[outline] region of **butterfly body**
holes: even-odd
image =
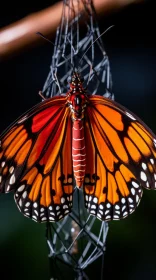
[[[86,93],[82,85],[82,82],[80,77],[78,73],[74,73],[72,77],[72,79],[69,92],[67,95],[67,103],[70,108],[72,116],[72,151],[73,167],[74,175],[77,188],[82,187],[84,179],[86,166],[86,154],[84,128],[84,120],[85,108],[87,104],[87,98]]]
[[[83,83],[78,73],[74,73],[70,85],[70,89],[65,96],[56,96],[38,104],[21,117],[0,136],[0,192],[6,193],[12,191],[15,193],[14,197],[19,210],[27,217],[39,222],[44,222],[49,221],[53,222],[58,221],[71,212],[74,188],[76,180],[77,187],[83,189],[85,206],[91,214],[97,216],[101,221],[118,220],[126,217],[133,212],[139,203],[142,196],[142,187],[149,189],[156,189],[156,137],[148,127],[136,116],[128,110],[119,104],[109,99],[100,96],[87,94],[83,87]]]

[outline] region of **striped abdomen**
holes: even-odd
[[[83,121],[81,120],[75,120],[73,121],[72,145],[72,152],[73,164],[74,176],[76,181],[76,185],[77,187],[81,187],[83,183],[85,174],[86,164],[86,152],[85,147],[84,130]]]

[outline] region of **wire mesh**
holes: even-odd
[[[48,98],[68,92],[68,85],[67,81],[68,77],[72,75],[73,71],[78,71],[84,79],[87,87],[87,92],[91,94],[101,93],[106,97],[114,99],[113,93],[111,95],[112,82],[108,57],[105,51],[98,26],[94,7],[92,0],[64,0],[61,23],[57,29],[56,36],[50,69],[42,91],[43,97]],[[49,257],[51,272],[51,279],[64,279],[64,271],[70,269],[70,277],[68,274],[68,279],[89,279],[84,270],[92,263],[100,257],[102,257],[101,276],[103,280],[103,265],[106,239],[108,231],[108,224],[99,220],[87,212],[84,205],[83,191],[79,190],[75,188],[74,193],[74,206],[72,212],[61,221],[56,223],[47,223],[46,234],[47,242],[49,250]]]
[[[74,199],[75,204],[73,210],[69,216],[66,216],[61,222],[51,224],[47,224],[47,241],[50,252],[48,257],[51,258],[51,262],[63,263],[65,264],[74,271],[76,275],[79,275],[79,280],[80,279],[85,279],[84,276],[80,278],[80,275],[84,275],[84,269],[98,258],[104,254],[105,250],[105,244],[108,231],[108,224],[104,222],[99,221],[92,215],[88,214],[83,204],[83,195],[82,191],[76,189],[74,193]],[[56,279],[62,279],[61,277]]]
[[[95,94],[98,92],[98,94],[102,93],[107,97],[113,98],[111,93],[112,83],[112,78],[111,78],[109,61],[102,42],[96,18],[95,10],[91,0],[64,0],[62,15],[62,19],[60,25],[57,29],[56,36],[50,69],[42,91],[45,98],[68,92],[68,87],[67,78],[72,75],[73,69],[78,69],[86,82],[87,89],[88,93]]]

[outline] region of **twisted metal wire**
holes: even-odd
[[[49,255],[50,263],[54,268],[54,263],[59,267],[59,271],[55,267],[57,278],[55,279],[64,279],[59,276],[61,264],[64,263],[69,269],[74,271],[74,275],[75,279],[89,279],[84,271],[87,267],[89,265],[98,259],[99,257],[104,255],[105,251],[105,247],[106,239],[108,231],[108,223],[97,220],[97,218],[87,213],[86,209],[84,208],[83,201],[83,194],[81,190],[76,189],[74,193],[74,197],[73,199],[76,205],[69,216],[67,216],[61,221],[57,223],[47,224],[47,235],[46,233],[48,248],[49,246]],[[53,276],[55,271],[52,271]]]
[[[111,92],[112,82],[108,57],[104,49],[103,43],[100,36],[100,33],[96,19],[96,16],[92,0],[64,0],[61,23],[56,32],[56,36],[50,69],[42,91],[45,98],[68,92],[68,87],[67,78],[72,75],[73,70],[78,70],[81,74],[86,82],[88,92],[92,94],[102,94],[108,97],[112,98]],[[88,47],[90,47],[87,52]]]

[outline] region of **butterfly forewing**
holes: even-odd
[[[1,139],[0,164],[1,168],[0,173],[0,188],[1,192],[15,191],[15,200],[19,209],[25,216],[30,217],[36,221],[42,222],[47,221],[58,221],[71,211],[72,204],[73,182],[73,175],[71,151],[71,132],[72,126],[69,108],[66,105],[66,97],[57,97],[44,102],[43,102],[36,106],[15,123],[11,128],[2,135]]]

